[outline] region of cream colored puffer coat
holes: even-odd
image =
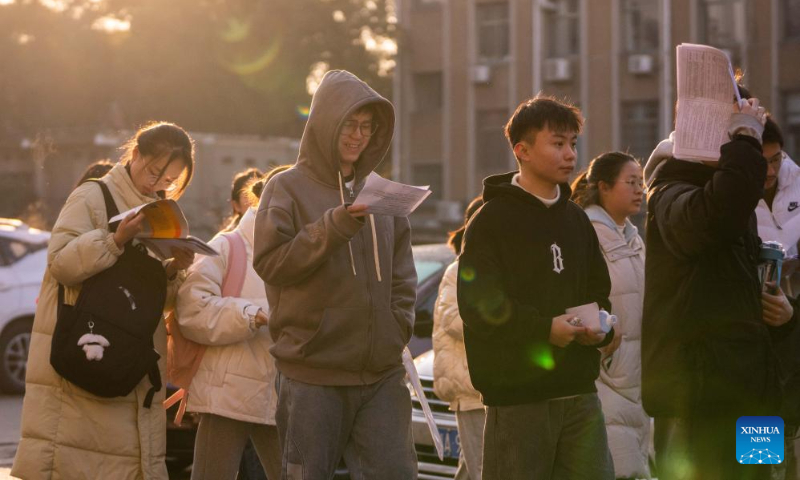
[[[438,297],[434,308],[433,331],[432,337],[434,353],[434,391],[443,400],[450,402],[450,411],[461,411],[483,409],[480,393],[476,391],[469,376],[463,334],[463,322],[459,314],[456,293],[458,269],[457,260],[447,268],[440,285]]]
[[[586,211],[596,231],[608,268],[612,286],[610,297],[612,312],[619,319],[615,329],[617,335],[622,337],[621,344],[611,357],[601,362],[600,374],[596,383],[605,418],[609,444],[613,459],[617,478],[649,478],[649,465],[648,461],[650,421],[641,404],[641,330],[644,290],[644,244],[634,225],[627,220],[623,237],[618,230],[614,222],[600,206],[589,206]]]
[[[246,422],[274,425],[276,404],[275,379],[276,369],[269,351],[272,342],[267,328],[251,329],[250,320],[259,308],[268,314],[268,305],[263,282],[252,267],[255,211],[249,208],[232,234],[243,237],[247,254],[247,267],[245,279],[240,297],[221,297],[221,287],[227,267],[230,242],[219,234],[209,244],[221,254],[216,257],[200,257],[193,265],[179,291],[176,303],[176,316],[183,335],[190,340],[209,346],[206,350],[199,368],[190,385],[187,410],[195,412],[208,413]]]
[[[74,303],[83,281],[114,264],[121,253],[108,230],[104,198],[98,185],[86,182],[70,195],[55,224],[48,249],[48,265],[45,272],[34,321],[27,367],[26,392],[23,403],[21,437],[11,474],[25,480],[53,479],[76,480],[112,479],[117,480],[168,479],[165,463],[166,431],[166,417],[162,404],[166,389],[157,392],[149,409],[142,407],[147,391],[152,386],[146,376],[128,396],[113,398],[98,397],[68,382],[55,372],[49,362],[52,336],[56,321],[58,281],[67,286],[65,296],[67,303]],[[120,212],[154,200],[138,193],[123,165],[117,164],[104,179]],[[159,362],[162,380],[166,380],[166,330],[162,320],[154,335],[154,347],[162,356]],[[169,306],[182,275],[168,284],[167,301]]]

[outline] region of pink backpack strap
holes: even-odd
[[[242,291],[247,271],[247,254],[244,239],[237,232],[230,232],[223,235],[229,243],[229,250],[227,266],[221,289],[221,293],[222,297],[239,297]]]

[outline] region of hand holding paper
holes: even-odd
[[[168,199],[153,202],[139,206],[118,215],[110,219],[109,224],[122,220],[117,230],[124,232],[120,238],[115,238],[115,242],[121,245],[134,238],[138,239],[158,256],[163,259],[173,258],[172,248],[186,249],[196,253],[211,256],[217,256],[218,252],[201,240],[189,235],[188,223],[179,206],[174,200]],[[121,239],[125,241],[120,244]]]
[[[410,215],[431,193],[428,186],[411,186],[385,179],[372,172],[367,178],[364,186],[353,203],[353,207],[363,205],[367,207],[366,214],[372,214],[403,217]]]

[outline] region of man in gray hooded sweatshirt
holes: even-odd
[[[283,451],[283,479],[329,479],[343,455],[353,479],[410,479],[418,476],[411,432],[411,400],[405,385],[401,354],[413,331],[416,284],[408,218],[367,215],[364,206],[352,204],[364,182],[386,155],[393,134],[394,114],[392,104],[352,74],[344,71],[328,71],[314,96],[295,166],[271,179],[262,193],[255,226],[254,269],[264,279],[270,310],[269,329],[275,345],[271,348],[279,373],[277,381],[279,398],[276,419]]]

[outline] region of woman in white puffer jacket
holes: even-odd
[[[281,456],[275,418],[277,396],[274,387],[276,369],[269,349],[272,343],[267,327],[268,305],[263,281],[252,268],[255,208],[247,208],[237,227],[227,234],[243,239],[246,252],[246,273],[240,297],[222,297],[222,285],[228,266],[231,241],[219,234],[208,243],[221,254],[215,257],[204,256],[193,265],[178,293],[176,316],[182,335],[190,340],[208,346],[188,391],[187,411],[202,413],[196,439],[192,479],[235,479],[247,440],[251,439],[269,479],[280,478]],[[252,185],[256,199],[263,187],[264,179]]]
[[[483,431],[485,420],[485,408],[481,401],[480,393],[474,389],[469,376],[463,334],[463,322],[459,315],[456,290],[458,269],[458,260],[447,268],[439,288],[439,294],[434,308],[433,331],[432,335],[434,354],[434,390],[438,397],[450,403],[450,410],[454,411],[456,416],[461,450],[456,480],[480,480],[482,469]],[[450,234],[449,244],[458,256],[460,252],[465,226]],[[478,197],[471,202],[465,213],[465,225],[471,216],[483,205],[482,199]]]
[[[614,343],[601,350],[602,354],[600,374],[596,384],[606,423],[609,445],[613,458],[616,478],[649,478],[650,421],[641,404],[641,331],[644,291],[644,267],[645,253],[643,241],[628,217],[640,211],[643,199],[643,184],[642,169],[634,158],[625,153],[615,152],[601,155],[592,160],[588,168],[573,183],[572,200],[584,208],[596,231],[607,265],[612,286],[610,297],[612,312],[618,318]]]

